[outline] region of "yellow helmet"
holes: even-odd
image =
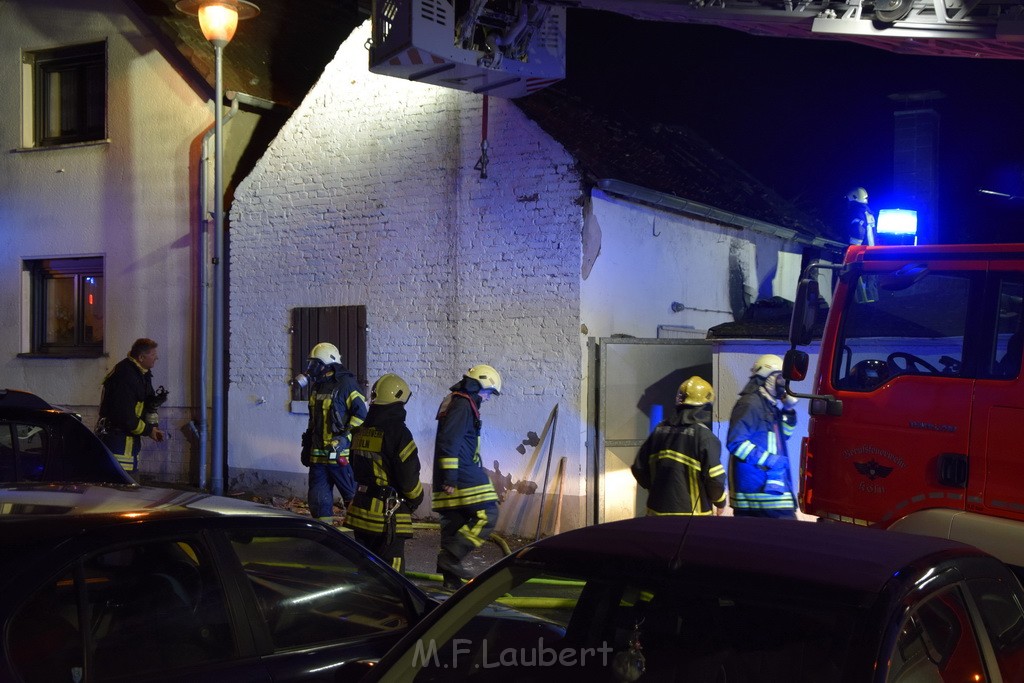
[[[342,360],[340,352],[336,346],[330,343],[322,342],[315,345],[309,353],[309,360],[319,360],[326,365],[334,363],[342,364]]]
[[[714,402],[715,393],[711,385],[699,376],[692,376],[681,384],[677,393],[676,400],[676,405],[700,406]]]
[[[406,403],[411,396],[411,391],[409,385],[399,375],[392,373],[388,373],[381,376],[374,384],[371,390],[371,403],[377,405],[387,405],[395,403]]]
[[[496,369],[489,365],[483,364],[478,364],[469,369],[463,377],[475,380],[480,384],[482,390],[491,389],[495,395],[500,395],[502,386],[502,380],[500,375]]]
[[[750,370],[752,374],[762,378],[767,378],[773,373],[782,371],[783,366],[783,362],[782,358],[774,354],[764,354],[757,358]]]

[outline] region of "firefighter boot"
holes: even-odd
[[[472,574],[452,552],[445,550],[441,550],[437,558],[437,571],[443,576],[443,584],[446,589],[455,590],[462,586],[462,580],[468,580],[473,578]]]

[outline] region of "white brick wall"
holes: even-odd
[[[570,474],[563,521],[574,525],[582,511],[582,461],[580,306],[582,187],[571,157],[507,100],[490,99],[488,180],[473,168],[480,155],[482,97],[368,73],[364,43],[369,34],[368,24],[352,35],[253,172],[238,188],[231,215],[231,380],[229,390],[229,477],[249,482],[256,471],[267,483],[287,482],[299,488],[304,469],[298,462],[298,443],[306,417],[287,413],[290,347],[289,310],[297,306],[367,305],[369,375],[371,381],[384,372],[399,372],[413,387],[408,420],[420,449],[424,481],[430,483],[436,407],[449,388],[474,362],[497,366],[505,381],[504,395],[484,406],[483,464],[517,476],[529,457],[516,451],[530,431],[539,433],[555,402],[561,405],[553,457],[568,456]]]

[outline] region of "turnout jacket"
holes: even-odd
[[[135,359],[130,356],[119,361],[103,380],[103,388],[99,410],[99,416],[109,430],[116,430],[132,436],[149,436],[155,425],[147,424],[142,417],[146,401],[156,395],[152,385],[152,372],[143,368]]]
[[[710,418],[710,406],[683,406],[677,408],[675,415],[657,425],[640,449],[631,470],[639,485],[650,492],[647,504],[647,515],[711,515],[713,507],[724,508],[726,501],[726,472],[720,461],[721,444],[707,425]]]
[[[419,506],[424,495],[420,479],[420,465],[417,446],[405,422],[406,414],[405,405],[400,402],[386,405],[371,405],[365,422],[352,430],[352,441],[350,459],[358,489],[349,507],[344,523],[346,527],[373,534],[386,534],[385,503],[386,487],[393,487],[401,501],[395,515],[396,525],[395,536],[408,538],[413,535],[411,512]]]
[[[433,473],[432,509],[436,511],[457,508],[465,510],[477,510],[497,504],[498,496],[481,462],[480,449],[481,420],[479,414],[480,397],[478,393],[467,393],[460,390],[461,384],[452,388],[453,392],[443,400],[438,410]],[[455,488],[454,492],[449,494],[443,488],[447,485]]]
[[[310,447],[310,464],[345,464],[350,453],[350,431],[363,423],[368,411],[367,405],[353,374],[339,365],[334,365],[333,374],[315,383],[312,388],[309,399],[309,418],[307,431]]]
[[[793,510],[796,506],[793,492],[786,444],[797,422],[796,411],[790,408],[780,410],[775,400],[765,396],[758,382],[751,380],[742,392],[732,411],[726,444],[731,454],[731,506],[738,509],[775,510]]]

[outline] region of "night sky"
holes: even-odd
[[[643,121],[687,125],[787,199],[827,222],[851,186],[867,187],[872,208],[910,208],[892,194],[894,111],[904,106],[888,98],[889,94],[935,90],[946,96],[932,104],[940,117],[939,152],[939,226],[934,241],[961,242],[1024,241],[1020,226],[1024,219],[1024,199],[997,199],[978,194],[979,187],[1024,196],[1024,61],[905,56],[841,41],[766,38],[717,27],[639,21],[599,11],[570,10],[568,21],[567,88],[610,112],[623,111]]]

